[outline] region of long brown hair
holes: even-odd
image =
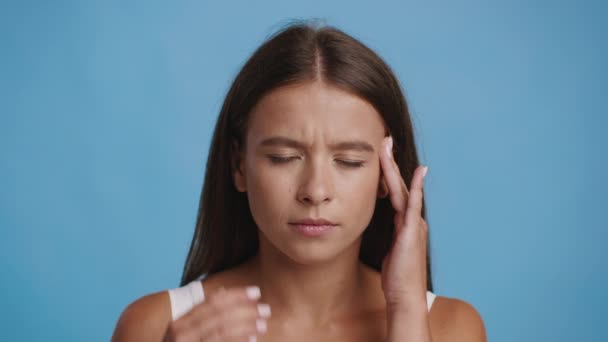
[[[195,230],[181,280],[182,286],[204,275],[209,275],[236,266],[254,255],[258,248],[258,232],[250,211],[246,194],[237,191],[233,181],[233,154],[239,152],[233,146],[243,146],[249,113],[262,96],[281,86],[320,79],[367,100],[380,114],[394,141],[394,156],[406,184],[410,185],[414,170],[419,164],[409,110],[398,81],[389,67],[376,53],[354,38],[331,26],[320,27],[313,22],[295,22],[286,26],[267,39],[251,56],[237,75],[226,96],[214,131],[199,206]],[[379,271],[384,257],[390,249],[394,228],[393,220],[394,212],[389,197],[377,199],[374,213],[370,223],[363,234],[360,256],[362,262]],[[427,239],[427,289],[433,292],[430,257],[430,239]],[[422,216],[426,219],[426,209],[423,201]]]

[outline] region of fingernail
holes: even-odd
[[[261,295],[260,290],[258,286],[251,286],[246,288],[246,293],[248,298],[254,300],[259,299]]]
[[[267,325],[265,320],[263,319],[257,319],[256,322],[256,326],[258,331],[264,333],[262,332],[266,332],[267,328]]]
[[[428,166],[425,166],[423,169],[422,173],[423,177],[423,179],[426,175],[428,170]]]
[[[257,342],[257,337],[255,335],[251,335],[250,337],[249,335],[249,342]]]
[[[271,310],[269,305],[267,304],[258,304],[257,306],[258,312],[260,316],[265,318],[270,316],[271,314]]]

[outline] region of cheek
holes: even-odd
[[[342,177],[338,178],[347,180],[351,185],[347,187],[352,190],[349,191],[358,191],[354,188],[359,188],[359,192],[365,191],[366,193],[372,188],[376,189],[378,184],[379,178],[379,167],[372,167],[368,166],[360,170],[351,171],[353,174],[346,174]]]
[[[349,212],[353,221],[353,224],[362,226],[362,229],[366,227],[371,219],[376,203],[379,178],[379,169],[369,169],[361,173],[355,177],[345,177],[339,184],[338,188],[342,189],[341,194],[341,198]]]
[[[259,228],[263,230],[268,227],[279,222],[283,222],[288,220],[288,208],[291,203],[294,196],[294,190],[292,180],[287,174],[274,172],[269,168],[263,165],[252,165],[247,172],[247,194],[252,215]]]

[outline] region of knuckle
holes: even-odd
[[[221,311],[222,307],[225,305],[226,299],[225,301],[225,297],[223,294],[219,293],[210,298],[210,303],[209,301],[211,308],[215,311]]]
[[[420,201],[413,201],[415,200],[411,201],[411,204],[412,208],[417,209],[415,210],[420,211],[422,208],[422,202]]]

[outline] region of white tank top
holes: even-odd
[[[171,304],[172,320],[176,320],[189,311],[196,305],[204,301],[205,297],[201,279],[197,279],[181,287],[168,290]],[[427,308],[429,312],[436,296],[433,292],[427,291]]]

